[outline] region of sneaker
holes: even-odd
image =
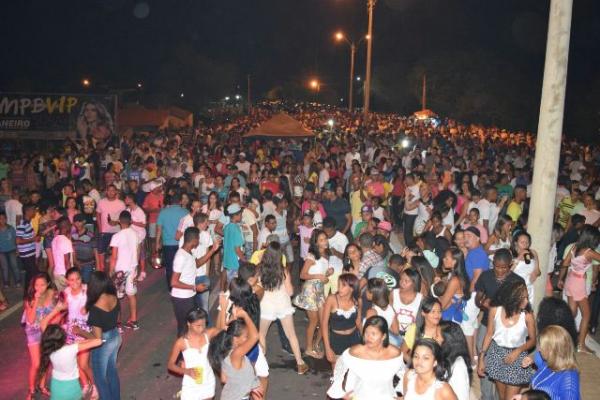
[[[140,327],[137,321],[129,321],[123,326],[127,329],[138,330]]]
[[[141,272],[140,272],[137,278],[138,283],[139,282],[143,281],[146,277],[146,273],[147,272],[143,271]]]
[[[309,366],[305,363],[301,364],[298,364],[297,367],[297,373],[300,375],[304,375],[309,370]]]

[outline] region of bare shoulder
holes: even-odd
[[[392,345],[389,345],[386,349],[386,355],[388,359],[394,358],[398,357],[402,355],[402,352],[400,348]]]

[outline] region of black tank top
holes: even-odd
[[[353,307],[352,312],[349,312],[352,310],[341,310],[339,307],[339,303],[337,295],[335,296],[337,307],[336,311],[330,314],[329,325],[331,330],[340,331],[345,331],[356,327],[356,321],[357,313],[356,306]]]

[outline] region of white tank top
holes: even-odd
[[[309,268],[308,273],[312,275],[325,274],[327,270],[329,267],[329,262],[327,258],[323,257],[322,257],[317,260],[316,261],[313,255],[309,253],[306,258],[313,260],[314,264],[310,267]]]
[[[405,304],[401,302],[399,291],[401,289],[394,289],[392,293],[393,293],[393,309],[395,313],[398,320],[400,333],[403,334],[408,328],[411,324],[416,323],[419,308],[421,303],[422,297],[421,293],[417,293],[413,301],[409,304]]]
[[[186,392],[186,398],[188,393],[195,393],[197,397],[194,398],[203,398],[200,394],[212,393],[212,395],[206,395],[206,397],[210,397],[214,396],[215,380],[215,376],[209,362],[208,357],[209,340],[207,335],[205,333],[205,343],[201,349],[190,347],[188,340],[184,338],[186,348],[182,353],[186,368],[202,368],[202,383],[198,384],[193,378],[188,375],[184,375],[182,382],[182,392]]]
[[[377,315],[383,317],[386,321],[388,325],[388,329],[391,327],[395,313],[393,307],[389,304],[385,310],[384,310],[379,307],[378,306],[373,304],[373,308],[377,313]]]
[[[405,374],[405,379],[408,379],[407,388],[404,398],[408,400],[435,400],[435,394],[438,389],[442,387],[443,383],[436,379],[427,389],[424,393],[420,394],[417,393],[415,388],[417,376],[414,370],[411,370]]]
[[[525,343],[528,332],[526,324],[525,312],[521,312],[518,320],[516,324],[509,327],[505,326],[502,320],[503,307],[498,307],[494,318],[495,322],[495,328],[493,336],[493,339],[499,346],[511,349],[517,348]]]

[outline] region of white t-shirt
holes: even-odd
[[[209,248],[213,245],[213,241],[209,231],[208,230],[204,231],[201,231],[199,237],[199,245],[191,251],[195,259],[195,260],[199,259],[206,255]],[[207,270],[208,262],[199,267],[196,267],[196,275],[199,276],[207,275]]]
[[[5,211],[7,219],[7,223],[15,228],[16,228],[16,218],[18,215],[23,216],[23,209],[22,211],[23,206],[18,200],[14,199],[10,199],[5,202]]]
[[[254,239],[254,235],[251,227],[256,225],[258,220],[253,211],[249,210],[250,209],[245,208],[242,213],[241,227],[245,242],[252,243]]]
[[[193,218],[191,214],[187,214],[187,215],[181,218],[177,229],[178,231],[182,232],[182,235],[179,241],[179,248],[183,247],[184,241],[184,234],[186,229],[194,226],[193,223]]]
[[[113,236],[110,243],[110,247],[115,247],[118,251],[115,271],[133,272],[138,264],[138,251],[137,247],[140,242],[137,232],[130,226],[129,228],[123,229],[115,234]]]
[[[455,394],[458,400],[470,400],[470,386],[469,375],[466,363],[462,357],[458,357],[455,361],[451,367],[452,374],[448,382]]]
[[[58,350],[50,354],[50,360],[52,364],[52,378],[62,381],[74,380],[79,378],[79,370],[77,362],[78,344],[74,343],[69,345],[64,346]]]
[[[420,199],[420,194],[419,190],[420,188],[420,184],[416,184],[408,187],[411,196],[409,199],[409,196],[405,196],[405,203],[404,214],[409,215],[417,215],[418,213],[418,207],[413,208],[415,209],[408,210],[407,211],[406,206],[409,202],[413,202],[419,199]]]
[[[261,249],[266,242],[268,236],[272,234],[275,234],[275,231],[271,232],[268,228],[264,227],[259,231],[259,232],[257,240],[257,245],[259,250]]]
[[[70,239],[63,235],[56,235],[52,241],[52,254],[54,262],[54,274],[59,275],[66,275],[66,267],[64,257],[67,253],[72,255],[73,251],[72,243]]]
[[[329,247],[334,249],[339,252],[343,254],[347,245],[349,244],[347,237],[337,230],[333,237],[328,239]],[[339,258],[332,254],[329,259],[329,266],[333,268],[335,273],[341,273],[343,269],[343,260]]]
[[[196,276],[196,264],[194,256],[185,250],[180,248],[175,255],[173,263],[173,273],[180,273],[179,281],[185,284],[194,285]],[[192,289],[184,289],[173,287],[171,290],[171,296],[177,298],[192,298],[196,293],[196,291]]]
[[[249,173],[250,167],[251,165],[249,161],[245,160],[244,162],[240,161],[236,162],[236,164],[235,164],[239,171],[244,172],[247,176]]]
[[[131,213],[132,222],[134,222],[146,224],[147,220],[146,215],[142,208],[138,206],[133,210],[129,208],[127,210]],[[140,243],[145,239],[146,235],[146,229],[142,227],[138,226],[132,224],[131,226],[134,231],[138,234]]]

